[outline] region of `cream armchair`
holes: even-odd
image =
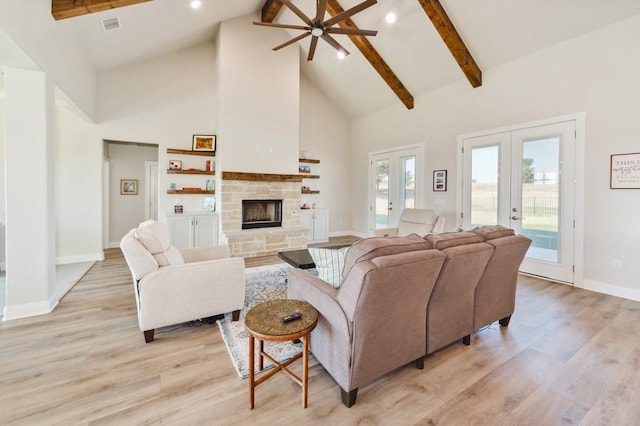
[[[154,340],[154,330],[157,328],[230,312],[234,321],[239,319],[239,314],[244,304],[245,286],[243,258],[231,258],[228,246],[184,249],[179,250],[171,244],[168,228],[163,224],[153,221],[147,221],[132,229],[122,238],[120,246],[132,275],[140,330],[144,332],[145,340],[148,343]]]
[[[397,228],[378,229],[374,231],[374,237],[408,236],[413,233],[423,236],[430,233],[440,233],[444,231],[445,219],[441,216],[437,216],[434,210],[430,209],[423,209],[407,208],[402,211],[399,221],[399,224]]]

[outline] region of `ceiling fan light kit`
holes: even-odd
[[[303,21],[306,25],[295,25],[281,24],[266,22],[254,22],[254,25],[258,25],[286,29],[301,30],[306,32],[280,45],[273,48],[274,51],[278,50],[310,36],[312,37],[307,61],[313,60],[318,40],[322,39],[334,48],[340,54],[344,57],[350,53],[330,34],[338,34],[364,36],[375,36],[378,31],[345,28],[341,28],[337,25],[358,13],[377,3],[377,0],[366,0],[343,12],[324,21],[326,13],[328,0],[316,0],[316,16],[312,19],[306,15],[289,0],[282,0],[281,2]]]

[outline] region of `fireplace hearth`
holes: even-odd
[[[250,229],[261,228],[278,227],[282,227],[282,200],[242,200],[242,229]]]

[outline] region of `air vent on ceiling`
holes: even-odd
[[[104,31],[108,31],[118,29],[120,28],[119,18],[117,17],[113,17],[111,18],[103,19],[101,22]]]

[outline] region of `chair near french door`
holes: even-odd
[[[567,283],[574,283],[574,213],[576,120],[558,122],[462,138],[462,218],[462,228],[469,229],[476,226],[501,224],[533,239],[520,271]]]

